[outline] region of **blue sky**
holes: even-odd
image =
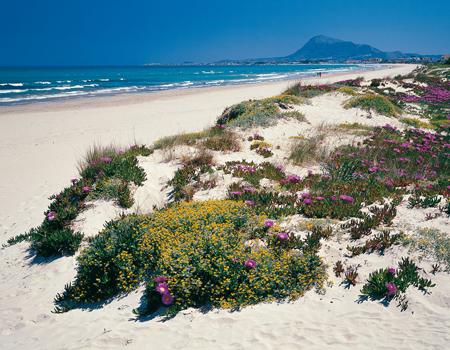
[[[74,1],[60,0],[22,1],[4,0],[0,12],[0,65],[119,65],[148,63],[210,62],[226,59],[238,59],[283,56],[291,54],[300,48],[314,35],[324,35],[360,44],[368,44],[384,51],[414,52],[421,54],[450,54],[450,0],[408,1],[403,0],[351,1],[250,0],[205,1],[153,0],[84,0]]]

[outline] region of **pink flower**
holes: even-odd
[[[79,180],[75,179],[71,179],[70,181],[73,183],[77,182]]]
[[[343,195],[342,195],[339,197],[343,200],[344,200],[348,201],[353,202],[355,199],[349,196]]]
[[[164,295],[164,294],[168,293],[168,286],[166,284],[162,283],[160,283],[156,288],[156,290],[160,293]]]
[[[397,271],[393,268],[389,268],[388,271],[393,274],[397,273],[395,272]]]
[[[162,296],[162,300],[163,304],[168,305],[172,304],[172,303],[174,299],[172,295],[168,293],[167,293]]]
[[[90,191],[90,187],[86,187],[88,186],[82,188],[84,189],[82,190],[86,191]]]
[[[248,200],[247,200],[244,202],[248,205],[254,205],[254,201]]]
[[[288,235],[287,234],[283,232],[279,232],[277,235],[279,238],[283,240],[288,238]]]
[[[265,223],[266,226],[268,227],[272,227],[274,224],[274,222],[270,220],[266,220]]]
[[[316,197],[316,199],[320,201],[326,199],[323,197],[320,196]]]
[[[394,184],[392,182],[388,181],[386,181],[385,184],[389,186],[392,186]]]
[[[337,199],[333,196],[331,196],[331,200],[335,201]]]
[[[306,171],[310,174],[312,174],[314,172],[311,170]]]
[[[238,261],[239,263],[239,259],[237,258],[233,258],[233,261],[237,263]]]
[[[253,173],[257,170],[254,168],[249,168],[249,171]]]
[[[90,164],[92,165],[96,165],[96,162],[95,161],[91,161]]]
[[[253,192],[256,191],[252,188],[249,188],[245,187],[244,190],[248,192]]]
[[[240,191],[232,191],[231,193],[234,195],[240,195],[243,193]]]
[[[313,202],[311,199],[307,198],[304,200],[305,203],[310,204]]]
[[[164,277],[162,276],[158,277],[155,279],[155,282],[161,284],[159,283],[163,283],[167,281],[168,280]]]
[[[57,197],[58,199],[61,198],[61,194],[58,194]]]
[[[278,165],[276,168],[280,170],[284,169],[285,168],[281,165]]]
[[[125,152],[123,151],[118,151],[119,154],[125,154]]]
[[[256,266],[256,262],[253,260],[250,259],[246,261],[245,264],[247,266],[251,268],[254,268]]]
[[[52,211],[48,214],[47,215],[48,220],[52,221],[52,220],[56,218],[56,213],[53,211]]]
[[[111,159],[109,158],[102,158],[100,159],[104,162],[111,162]]]
[[[301,193],[300,195],[305,198],[309,197],[309,194],[305,193]]]
[[[388,288],[388,299],[390,299],[390,296],[394,294],[397,290],[395,284],[391,284],[386,282],[385,286]]]

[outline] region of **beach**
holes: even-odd
[[[64,314],[52,314],[53,299],[76,274],[76,259],[68,256],[57,259],[35,258],[28,249],[29,243],[24,242],[0,250],[1,281],[0,294],[0,342],[4,349],[94,349],[125,347],[129,348],[188,349],[348,349],[443,349],[449,344],[450,308],[448,277],[441,274],[433,277],[433,281],[442,287],[428,295],[416,289],[407,291],[413,301],[407,311],[403,312],[393,304],[388,306],[375,302],[357,303],[360,288],[344,289],[334,277],[335,285],[322,294],[310,291],[293,303],[268,303],[246,308],[240,311],[214,310],[203,313],[197,309],[182,310],[174,319],[163,322],[157,317],[153,319],[135,317],[130,311],[139,306],[143,288],[121,297],[116,297],[94,310],[76,309]],[[124,149],[134,144],[149,145],[162,137],[182,133],[200,131],[214,124],[226,107],[250,99],[259,99],[278,95],[295,82],[293,81],[167,91],[142,94],[129,94],[0,108],[0,149],[3,156],[0,174],[0,243],[5,244],[8,239],[41,224],[51,196],[70,186],[70,179],[78,177],[77,162],[91,145],[115,144]],[[306,80],[303,84],[324,84],[363,76],[365,80],[406,75],[414,69],[415,65],[396,65],[384,69],[323,76]],[[95,221],[95,228],[101,227],[105,219],[112,220],[120,211],[106,213],[99,210],[97,215],[94,210],[81,225],[89,230],[89,220]],[[372,254],[360,258],[361,272],[367,271],[378,260]],[[339,114],[333,115],[332,101],[325,98],[321,102],[329,106],[329,121],[335,123],[344,117]],[[395,248],[384,257],[388,267],[398,260]],[[325,243],[323,250],[333,253],[344,247]],[[435,224],[445,231],[450,228],[443,218]],[[305,106],[306,115],[314,115],[313,106]],[[286,123],[282,132],[296,134]],[[154,181],[167,174],[159,172]],[[327,117],[322,117],[321,122],[327,123]],[[403,217],[404,222],[414,218]]]

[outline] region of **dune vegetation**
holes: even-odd
[[[32,251],[43,257],[77,254],[77,275],[55,298],[55,313],[103,302],[145,284],[145,297],[142,305],[136,306],[134,313],[139,316],[153,314],[161,309],[169,316],[189,307],[206,307],[236,309],[258,303],[297,299],[310,289],[325,290],[330,269],[351,287],[356,285],[357,267],[337,261],[334,266],[327,266],[319,251],[326,240],[344,240],[348,243],[346,255],[349,260],[362,254],[382,254],[394,245],[407,246],[411,254],[394,267],[373,271],[360,289],[363,296],[386,301],[397,300],[403,310],[409,306],[404,294],[410,285],[425,291],[435,285],[421,274],[420,260],[412,256],[432,257],[440,263],[435,272],[450,272],[450,237],[434,229],[406,232],[393,225],[399,204],[407,202],[410,208],[440,208],[440,215],[450,216],[450,82],[435,65],[419,68],[411,76],[365,82],[363,78],[316,86],[292,85],[283,95],[267,99],[245,101],[227,108],[214,125],[203,132],[165,137],[150,146],[132,146],[126,150],[98,146],[91,149],[79,165],[80,176],[58,194],[50,197],[51,203],[40,226],[10,240],[10,245],[28,239]],[[87,202],[102,198],[115,201],[119,207],[129,208],[134,204],[130,185],[141,186],[147,178],[139,163],[139,156],[148,156],[155,152],[184,146],[196,148],[196,156],[186,157],[167,185],[173,188],[172,200],[164,207],[150,213],[124,215],[105,224],[105,228],[94,237],[88,239],[72,229],[71,223],[86,207]],[[247,130],[272,126],[281,120],[294,120],[299,123],[307,123],[307,117],[297,108],[324,94],[343,94],[346,99],[345,107],[394,118],[405,126],[400,128],[387,124],[374,127],[357,123],[332,126],[333,131],[350,135],[356,132],[361,142],[325,148],[322,143],[328,136],[326,129],[312,137],[301,136],[292,139],[283,164],[274,155],[276,148],[261,136]],[[212,175],[219,172],[237,180],[227,185],[225,198],[194,201],[194,193],[219,186]],[[240,158],[242,136],[253,144],[249,148],[261,157],[258,162]],[[300,169],[305,164],[317,166],[321,171],[308,171],[305,176],[290,172],[285,169]],[[295,230],[281,224],[294,216],[301,217],[301,229]],[[214,160],[215,152],[232,154],[235,160],[219,163]]]

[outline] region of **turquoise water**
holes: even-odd
[[[6,106],[29,103],[53,101],[66,99],[112,95],[123,93],[139,93],[159,91],[173,89],[183,89],[227,85],[247,84],[304,78],[314,76],[319,72],[325,74],[329,72],[342,72],[365,69],[372,69],[373,65],[369,67],[353,65],[235,65],[229,66],[200,65],[196,66],[165,66],[71,67],[0,67],[0,106]]]

